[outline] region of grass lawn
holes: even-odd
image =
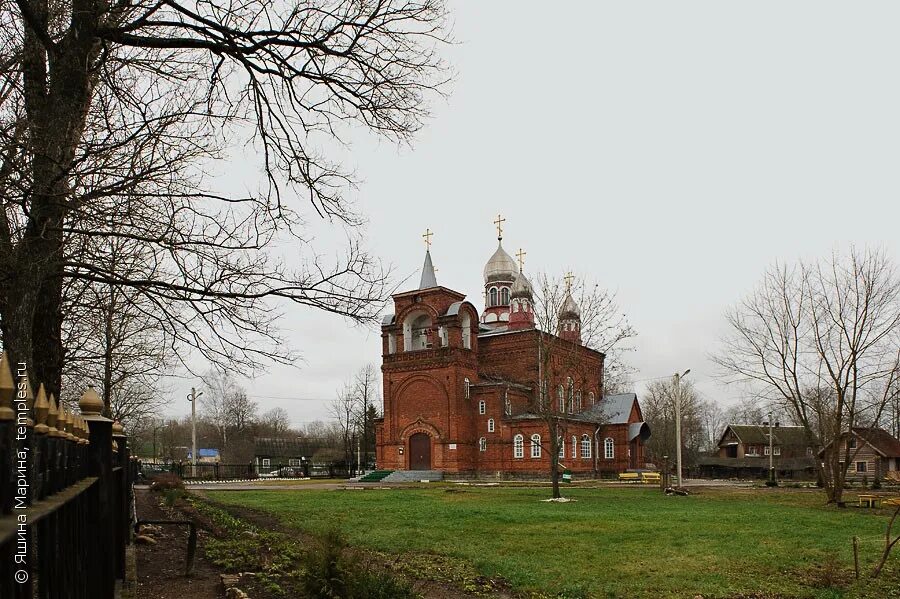
[[[823,507],[821,492],[790,490],[703,490],[689,497],[666,497],[654,488],[570,488],[564,494],[578,501],[561,504],[540,502],[548,496],[548,489],[454,487],[440,486],[428,488],[400,488],[388,490],[207,491],[212,500],[271,512],[287,525],[316,532],[337,524],[353,544],[393,553],[439,554],[467,561],[487,576],[504,576],[517,591],[595,597],[730,597],[757,595],[768,597],[900,597],[900,552],[896,553],[877,585],[852,583],[852,536],[860,536],[863,573],[868,573],[880,549],[888,516],[881,512]],[[829,571],[844,579],[841,585],[829,586]]]

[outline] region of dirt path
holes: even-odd
[[[157,544],[136,544],[137,570],[137,599],[221,599],[222,591],[218,571],[203,558],[203,546],[207,533],[198,529],[198,544],[192,576],[188,578],[184,576],[188,529],[184,526],[161,526],[158,533],[151,534]],[[136,489],[135,498],[138,519],[184,519],[183,514],[165,508],[159,504],[159,496],[145,489]]]

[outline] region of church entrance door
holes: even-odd
[[[409,440],[409,453],[410,459],[409,466],[410,470],[431,470],[431,440],[428,434],[424,433],[416,433],[411,436]]]

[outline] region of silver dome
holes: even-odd
[[[576,319],[580,319],[580,310],[577,304],[572,297],[571,293],[567,291],[566,296],[559,312],[559,316],[560,320]]]
[[[483,271],[485,283],[500,281],[505,281],[510,282],[515,279],[518,269],[515,261],[502,247],[502,242],[486,264]]]
[[[533,289],[531,284],[523,272],[518,272],[511,288],[511,298],[526,298],[530,300],[533,299]]]

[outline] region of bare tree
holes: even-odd
[[[649,455],[656,464],[661,463],[663,456],[676,456],[676,395],[678,391],[672,378],[651,381],[642,397],[642,412],[653,433],[646,446]],[[689,467],[695,464],[698,456],[710,443],[710,435],[716,434],[707,429],[707,411],[713,409],[703,400],[690,380],[683,380],[679,383],[681,398],[682,438],[685,465]]]
[[[292,358],[277,333],[275,301],[305,305],[364,321],[374,320],[385,292],[385,271],[358,243],[360,219],[345,196],[353,180],[326,156],[356,125],[396,141],[408,142],[428,115],[427,99],[445,80],[445,68],[434,50],[444,39],[445,10],[439,1],[316,0],[294,6],[270,0],[223,4],[25,0],[0,4],[0,195],[0,326],[4,348],[29,365],[31,376],[58,394],[63,370],[63,281],[76,279],[135,290],[156,306],[150,320],[221,367],[231,361],[250,369],[269,359],[288,361]],[[267,184],[244,197],[207,187],[207,162],[243,145],[248,137]],[[147,270],[128,277],[83,253],[83,240],[98,237],[126,238],[156,249]],[[306,208],[348,229],[347,255],[335,261],[322,259],[303,233],[307,217],[292,196],[306,198]],[[289,245],[302,256],[295,267],[286,266],[278,253]]]
[[[732,379],[753,383],[762,398],[787,408],[797,423],[807,428],[815,442],[822,448],[822,461],[817,463],[829,502],[841,502],[848,467],[856,450],[840,446],[841,435],[859,425],[877,422],[894,397],[900,366],[900,284],[893,264],[882,251],[853,249],[846,256],[835,253],[828,260],[789,267],[781,265],[768,270],[757,290],[726,315],[732,330],[716,360]]]
[[[85,384],[94,384],[105,401],[104,414],[129,426],[155,415],[167,402],[160,379],[169,372],[173,359],[172,339],[158,328],[148,325],[147,312],[155,309],[141,295],[128,288],[104,284],[94,284],[71,278],[64,285],[63,345],[65,349],[63,398],[68,399],[65,390],[83,388]],[[116,264],[111,268],[127,273],[140,269],[147,257],[136,244],[119,239],[108,240],[106,260]]]
[[[367,463],[370,446],[374,447],[375,438],[374,421],[375,407],[378,403],[380,394],[379,392],[378,371],[373,364],[367,364],[357,372],[354,378],[354,390],[359,412],[356,418],[361,444],[364,454],[364,459]]]
[[[335,398],[329,406],[330,412],[338,426],[340,434],[342,453],[347,465],[351,464],[353,454],[352,439],[358,425],[360,412],[360,399],[352,382],[344,385]]]
[[[534,312],[536,326],[540,333],[536,335],[539,375],[539,388],[535,390],[529,410],[543,421],[549,434],[544,449],[549,452],[552,498],[560,498],[559,479],[560,475],[559,460],[560,440],[568,436],[568,413],[574,412],[570,407],[576,400],[576,389],[588,385],[598,388],[602,396],[605,375],[598,361],[586,359],[584,347],[613,356],[613,364],[627,348],[627,341],[636,335],[624,314],[620,312],[615,300],[615,295],[597,286],[578,281],[574,283],[540,274],[537,278]],[[559,336],[563,323],[560,315],[568,301],[575,301],[580,312],[580,345]],[[553,388],[562,389],[562,395],[554,401],[551,392]],[[624,374],[627,369],[621,363],[615,370]],[[570,379],[572,384],[559,384]]]

